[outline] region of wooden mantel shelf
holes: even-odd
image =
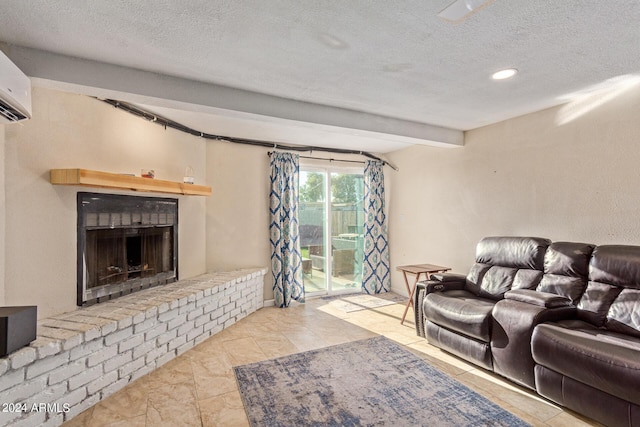
[[[211,193],[211,188],[206,186],[147,178],[83,169],[51,169],[50,174],[50,180],[51,184],[60,185],[74,185],[91,187],[106,188],[148,192],[209,196]]]

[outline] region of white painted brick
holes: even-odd
[[[241,308],[242,311],[245,312],[255,311],[255,309],[252,309],[252,302],[249,301],[249,302],[244,303]]]
[[[179,336],[184,335],[190,331],[194,326],[194,320],[187,322],[178,327],[177,331],[177,335]]]
[[[130,381],[128,378],[123,378],[104,388],[101,393],[101,398],[104,399],[125,387]]]
[[[57,400],[61,398],[65,395],[68,390],[68,387],[66,383],[62,383],[51,386],[45,387],[45,389],[39,393],[34,395],[29,399],[29,403],[33,405],[34,404],[49,403]]]
[[[113,321],[102,326],[100,330],[102,336],[105,336],[119,329],[118,327],[118,323],[117,321]]]
[[[88,369],[81,373],[74,376],[69,379],[69,390],[75,390],[88,383],[103,375],[103,368],[101,364],[92,368]]]
[[[165,303],[161,303],[158,307],[158,314],[164,313],[165,312],[169,310],[169,303],[167,302],[163,302]]]
[[[179,309],[176,308],[160,314],[159,313],[158,320],[161,322],[166,322],[171,320],[178,316],[179,312],[178,313]]]
[[[118,370],[118,375],[120,379],[127,377],[133,372],[141,368],[145,365],[145,360],[143,356],[130,362],[125,365]]]
[[[97,365],[111,358],[116,356],[118,353],[118,346],[114,345],[109,347],[104,347],[100,350],[91,354],[87,358],[87,366],[90,367]]]
[[[65,352],[58,355],[49,357],[41,360],[27,367],[26,378],[29,379],[34,378],[50,371],[69,362],[69,352]]]
[[[147,319],[145,321],[138,324],[134,325],[133,333],[138,334],[152,327],[157,324],[157,319],[158,318],[154,317],[153,318]]]
[[[157,348],[155,340],[154,341],[150,341],[144,342],[144,343],[133,348],[133,359],[136,359],[144,355],[145,355],[156,348]]]
[[[28,412],[26,415],[10,424],[10,427],[39,427],[45,422],[46,418],[46,412]]]
[[[186,314],[181,314],[167,322],[168,328],[170,330],[178,327],[186,322]]]
[[[84,332],[84,340],[86,341],[90,341],[101,336],[102,336],[101,329],[96,327],[88,330]]]
[[[69,378],[82,372],[86,369],[86,359],[82,359],[65,365],[53,370],[49,374],[49,384],[52,385],[65,381]]]
[[[180,346],[176,349],[176,354],[179,355],[180,355],[194,347],[194,343],[193,341],[189,341],[184,344]]]
[[[113,371],[118,369],[124,365],[132,360],[132,350],[130,350],[117,356],[109,360],[104,363],[104,371],[107,372]]]
[[[59,413],[53,414],[50,413],[46,415],[48,416],[47,421],[40,425],[40,427],[57,427],[61,425],[64,421],[64,415],[63,413]]]
[[[23,382],[25,378],[25,370],[26,369],[22,368],[14,371],[10,371],[0,376],[0,391],[7,389]]]
[[[158,313],[158,308],[157,306],[153,306],[145,311],[145,318],[148,319],[154,319],[157,317]]]
[[[144,337],[145,341],[149,341],[152,340],[163,333],[167,331],[168,324],[164,323],[160,323],[162,324],[159,324],[153,328],[145,332]]]
[[[210,313],[217,309],[219,307],[218,302],[219,301],[215,300],[210,303],[205,305],[203,308],[203,312],[206,313]]]
[[[132,373],[129,382],[132,382],[151,372],[156,369],[156,364],[155,360],[150,363],[151,364],[146,364],[141,368]]]
[[[195,328],[188,332],[186,337],[187,341],[187,342],[195,340],[195,338],[201,335],[204,331],[203,326],[200,326]]]
[[[118,373],[115,371],[113,371],[103,375],[87,384],[87,391],[89,395],[92,395],[115,382],[118,380]]]
[[[65,421],[123,387],[132,379],[138,378],[186,351],[241,318],[263,306],[264,282],[265,269],[227,273],[215,273],[196,279],[168,285],[161,290],[153,289],[137,294],[38,322],[39,339],[29,346],[36,351],[36,359],[26,363],[20,357],[25,355],[14,356],[18,370],[11,370],[11,358],[0,359],[0,388],[13,396],[13,389],[17,388],[20,395],[31,393],[38,385],[34,398],[45,401],[52,400],[72,404],[72,410],[64,416]],[[63,414],[48,414],[45,425],[59,425]],[[26,414],[24,419],[13,419],[8,421],[24,423],[34,422]],[[49,373],[39,370],[54,366]],[[121,354],[114,355],[117,343]],[[43,368],[33,368],[44,363]],[[87,364],[94,366],[86,370]]]
[[[133,331],[133,327],[128,327],[128,328],[115,332],[105,337],[105,344],[106,346],[110,346],[122,340],[131,336],[132,336]]]
[[[186,342],[186,336],[184,335],[180,335],[182,336],[178,336],[172,340],[168,343],[168,350],[170,351],[178,347]]]
[[[235,302],[233,301],[228,304],[224,306],[224,310],[223,311],[224,313],[228,313],[234,309],[236,308]]]
[[[31,347],[24,347],[18,350],[17,350],[9,355],[8,358],[10,360],[12,369],[17,369],[22,367],[36,360],[37,354],[36,350]]]
[[[203,296],[203,297],[197,300],[196,303],[196,308],[199,308],[211,303],[211,302],[213,298],[210,296]]]
[[[230,317],[229,313],[227,313],[217,318],[217,320],[218,324],[225,323]]]
[[[98,351],[104,347],[104,342],[102,338],[97,339],[83,344],[74,348],[70,352],[70,361],[78,360],[94,352]]]
[[[144,337],[141,333],[140,335],[135,335],[132,337],[122,341],[118,344],[118,351],[119,353],[123,353],[130,349],[143,343],[144,341]]]
[[[168,346],[169,345],[165,344],[153,350],[148,353],[147,354],[145,358],[146,365],[149,365],[157,359],[168,352]]]
[[[71,406],[69,412],[64,413],[65,421],[67,421],[79,414],[83,412],[100,401],[100,394],[96,394],[92,396],[87,396],[86,387],[76,391],[77,394],[73,396],[73,401],[76,401],[81,394],[80,392],[84,390],[85,397],[81,398],[77,403],[69,405]],[[64,403],[64,397],[63,400]]]
[[[0,425],[3,426],[7,426],[11,425],[10,423],[23,415],[21,412],[4,412],[0,411]]]
[[[193,307],[195,308],[187,314],[187,320],[189,321],[193,320],[197,317],[203,314],[203,309],[202,307],[198,308]]]
[[[223,314],[224,313],[224,309],[222,306],[211,313],[211,318],[212,320],[220,318]]]
[[[203,342],[208,339],[211,335],[210,336],[210,331],[204,331],[203,334],[195,338],[194,343],[194,345],[197,345]]]
[[[178,330],[174,329],[166,332],[158,336],[157,341],[158,345],[162,345],[165,344],[177,336],[177,331]]]
[[[60,340],[53,339],[39,336],[36,340],[30,343],[30,347],[32,347],[36,350],[37,354],[37,359],[40,359],[60,353],[62,350],[62,344]]]
[[[187,314],[193,310],[195,309],[195,302],[189,302],[189,303],[179,308],[179,314]]]
[[[166,353],[158,358],[156,361],[156,366],[159,367],[163,365],[176,357],[174,350],[170,352]]]
[[[203,325],[204,331],[207,332],[213,330],[217,325],[217,321],[210,321],[210,322]]]
[[[43,376],[33,380],[24,382],[0,393],[0,403],[9,402],[20,403],[24,403],[23,401],[40,392],[46,388],[47,378]]]
[[[140,312],[134,316],[132,320],[134,325],[142,322],[146,319],[146,315],[145,312]]]
[[[197,327],[201,326],[210,321],[210,316],[208,313],[206,314],[201,315],[194,320],[194,326]]]

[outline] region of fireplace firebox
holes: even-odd
[[[97,303],[151,287],[173,282],[178,279],[177,249],[178,235],[178,200],[169,198],[143,197],[80,192],[77,197],[78,227],[77,305],[82,306]]]

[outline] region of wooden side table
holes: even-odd
[[[420,275],[424,274],[427,280],[429,280],[432,274],[445,272],[451,270],[451,268],[430,264],[417,264],[413,265],[405,265],[396,267],[397,272],[402,270],[407,291],[410,294],[402,317],[401,324],[403,324],[410,306],[415,310],[413,306],[413,298],[417,284],[420,279]],[[416,275],[412,286],[410,286],[407,275],[408,273]]]

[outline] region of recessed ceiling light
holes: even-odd
[[[510,78],[514,76],[518,73],[518,70],[514,68],[508,68],[510,69],[505,69],[498,71],[493,74],[492,75],[492,79],[497,80],[501,80]]]

